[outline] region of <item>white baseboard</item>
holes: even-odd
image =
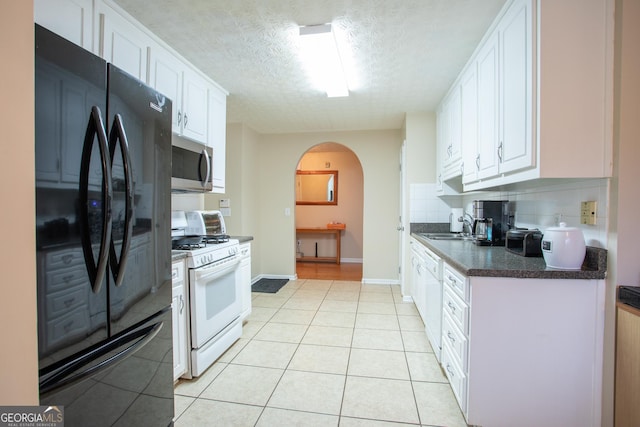
[[[400,281],[398,280],[382,279],[377,279],[363,278],[362,281],[363,284],[374,285],[400,285]]]
[[[362,264],[363,262],[364,261],[360,258],[341,258],[340,261],[342,263],[357,263]]]
[[[414,302],[412,297],[408,295],[404,295],[402,300],[407,303]]]

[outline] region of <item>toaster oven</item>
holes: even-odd
[[[515,254],[527,257],[541,257],[542,255],[541,243],[543,234],[539,230],[535,229],[532,230],[528,229],[513,229],[506,232],[505,249],[508,251]]]
[[[186,211],[186,216],[187,226],[185,230],[187,235],[211,236],[218,235],[226,235],[226,228],[223,216],[220,211],[214,210],[207,211],[203,210],[199,210],[197,211]]]

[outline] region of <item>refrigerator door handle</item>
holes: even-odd
[[[41,396],[52,391],[62,389],[71,386],[88,377],[96,374],[106,369],[111,367],[137,352],[155,337],[163,326],[163,322],[158,322],[144,328],[135,330],[119,337],[76,359],[72,360],[55,370],[55,373],[49,373],[41,375],[39,386]],[[124,346],[127,346],[115,354],[79,372],[77,371],[98,360],[104,357],[108,354]]]
[[[80,172],[79,189],[80,209],[79,218],[81,233],[81,239],[85,262],[93,293],[99,293],[105,276],[108,263],[109,245],[111,238],[112,214],[112,191],[111,164],[107,141],[106,133],[100,110],[97,106],[93,106],[91,112],[84,139]],[[100,163],[102,175],[102,225],[101,238],[97,262],[94,256],[91,239],[91,234],[89,222],[89,183],[90,165],[94,136],[97,137],[100,156]]]
[[[122,284],[133,232],[133,224],[134,196],[131,160],[128,141],[124,127],[121,114],[115,114],[109,137],[109,147],[112,163],[115,156],[116,148],[119,148],[122,156],[125,181],[125,215],[124,234],[119,258],[116,252],[114,238],[111,239],[110,248],[110,264],[116,287],[118,287]]]
[[[204,148],[201,153],[200,159],[200,163],[201,163],[203,158],[205,159],[207,168],[206,176],[205,177],[203,181],[200,171],[200,169],[198,172],[201,182],[204,188],[206,188],[208,182],[209,182],[211,174],[211,161],[209,156],[206,150]]]

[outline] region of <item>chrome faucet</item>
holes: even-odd
[[[473,230],[473,224],[475,220],[474,219],[469,213],[465,212],[462,218],[461,219],[463,222],[463,234],[467,236],[472,236]],[[468,231],[465,234],[464,230],[464,227],[466,226]]]

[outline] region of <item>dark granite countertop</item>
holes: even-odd
[[[468,276],[558,279],[602,279],[606,278],[607,250],[588,246],[584,264],[581,270],[560,270],[547,268],[543,257],[524,257],[509,252],[503,247],[477,246],[472,241],[449,240],[427,240],[415,232],[410,235],[430,249],[453,267]]]

